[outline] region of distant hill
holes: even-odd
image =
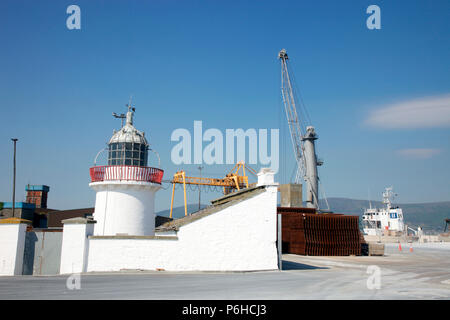
[[[450,218],[450,201],[444,202],[408,204],[398,204],[403,210],[406,224],[416,229],[420,225],[426,233],[438,233],[443,232],[445,218]],[[332,211],[336,213],[339,213],[362,216],[364,209],[369,207],[369,202],[366,200],[359,200],[344,198],[328,198],[328,202]],[[184,206],[173,208],[173,218],[180,218],[184,216]],[[198,204],[188,204],[188,213],[192,213],[198,211]],[[164,210],[157,213],[157,215],[165,216],[169,216],[171,210]],[[372,207],[381,207],[384,205],[379,201],[372,201]],[[326,205],[321,200],[321,207],[325,209]],[[202,204],[202,209],[208,205]]]

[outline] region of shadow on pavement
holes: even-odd
[[[330,269],[327,267],[319,267],[305,264],[289,261],[283,260],[282,263],[282,270],[304,270],[323,269]]]

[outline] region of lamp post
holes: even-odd
[[[15,193],[16,175],[16,144],[18,140],[17,138],[12,138],[11,140],[12,140],[14,144],[14,148],[13,167],[13,186],[12,205],[12,217],[16,216],[15,215]]]

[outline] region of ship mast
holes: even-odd
[[[392,187],[387,187],[383,193],[383,203],[386,204],[387,211],[389,212],[389,211],[392,207],[392,202],[397,194],[396,195],[393,191],[393,187],[391,186]]]

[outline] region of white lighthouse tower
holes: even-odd
[[[154,235],[155,221],[154,204],[155,194],[161,187],[161,182],[163,175],[163,170],[147,166],[149,145],[143,133],[136,129],[133,125],[133,117],[135,109],[128,105],[128,111],[126,115],[126,123],[119,131],[115,131],[108,144],[108,166],[95,166],[90,169],[91,183],[88,185],[96,191],[96,198],[94,218],[97,222],[94,229],[94,235]]]

